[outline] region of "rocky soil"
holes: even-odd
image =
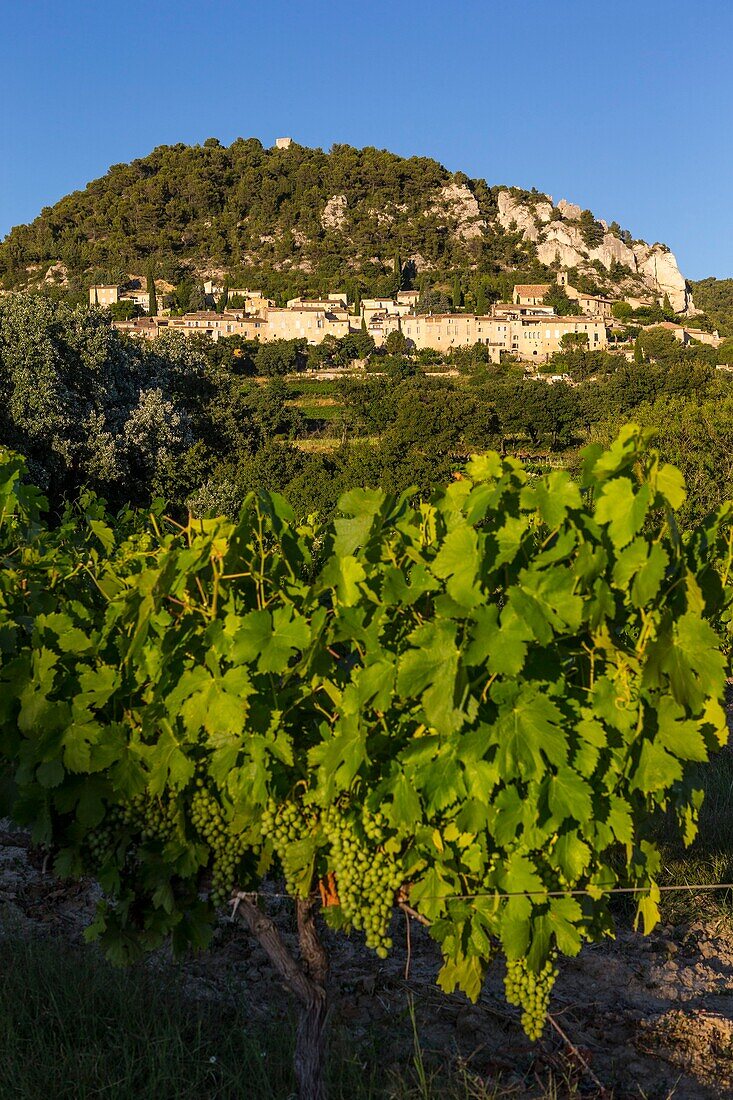
[[[406,918],[395,917],[393,955],[382,964],[356,940],[332,937],[334,1021],[351,1036],[355,1049],[378,1049],[381,1064],[398,1072],[412,1063],[414,1046],[409,1004],[413,1004],[425,1060],[444,1067],[457,1063],[477,1079],[499,1082],[502,1096],[535,1097],[548,1095],[548,1081],[555,1080],[554,1097],[576,1095],[696,1100],[733,1095],[733,922],[722,916],[659,929],[649,939],[623,928],[615,941],[586,948],[576,960],[564,960],[553,1000],[553,1018],[540,1045],[529,1044],[518,1025],[518,1014],[503,1002],[499,967],[489,979],[477,1006],[460,996],[445,997],[434,984],[439,957],[424,928],[412,923],[408,942]],[[78,942],[99,895],[94,883],[70,884],[57,881],[24,835],[0,826],[0,935],[51,936]],[[254,1017],[264,1021],[289,1015],[289,999],[274,979],[262,950],[236,925],[222,916],[211,953],[178,965],[193,998],[246,999]],[[272,901],[285,937],[293,937],[289,902]],[[162,953],[149,962],[157,968],[175,965]]]

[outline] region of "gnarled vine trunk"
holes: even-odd
[[[300,900],[296,902],[300,960],[296,960],[287,947],[272,919],[258,908],[253,895],[239,895],[236,911],[262,946],[274,967],[297,999],[299,1011],[294,1061],[298,1100],[326,1100],[325,1073],[329,1012],[326,984],[328,973],[328,956],[319,938],[315,917],[315,899]]]

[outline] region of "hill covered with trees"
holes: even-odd
[[[230,281],[230,285],[255,284],[277,299],[340,287],[354,294],[392,293],[399,285],[430,285],[450,288],[469,309],[506,294],[513,281],[548,279],[560,265],[573,270],[575,283],[590,292],[615,290],[617,295],[662,296],[669,292],[675,309],[687,308],[685,283],[668,248],[636,242],[619,225],[599,222],[591,212],[536,192],[490,185],[422,157],[403,158],[383,150],[336,145],[328,153],[294,144],[287,149],[265,149],[258,139],[237,139],[228,148],[212,137],[199,146],[160,146],[144,158],[112,166],[105,175],[42,211],[31,224],[14,228],[0,246],[0,278],[5,289],[40,286],[78,294],[92,281],[123,281],[132,272],[151,271],[174,284],[209,276]]]
[[[733,337],[733,278],[721,279],[711,277],[691,283],[697,305],[715,325],[724,336]]]

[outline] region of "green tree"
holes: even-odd
[[[569,298],[563,287],[555,283],[550,286],[550,288],[543,298],[543,304],[551,306],[558,316],[565,316],[576,315],[580,312],[577,302]]]
[[[633,308],[627,301],[619,301],[613,303],[611,308],[613,317],[618,320],[623,321],[629,321],[633,315]]]
[[[562,349],[567,350],[587,350],[589,346],[589,337],[587,333],[573,332],[567,332],[562,335],[560,342]]]
[[[269,376],[281,376],[301,370],[306,366],[305,340],[294,339],[276,341],[262,345],[256,353],[255,360],[257,370],[260,375]]]
[[[407,348],[407,340],[404,334],[401,330],[397,329],[388,334],[384,344],[386,352],[391,355],[403,355]]]
[[[187,305],[187,310],[191,312],[202,311],[207,309],[207,303],[206,294],[203,285],[199,281],[193,284],[190,292]]]
[[[453,278],[451,296],[453,310],[459,310],[463,304],[463,292],[462,292],[460,275],[456,273]]]
[[[223,313],[227,307],[229,296],[229,291],[228,282],[225,280],[217,305],[217,312]]]
[[[153,269],[149,268],[147,275],[147,291],[149,302],[148,314],[152,317],[156,316],[158,312],[157,296]]]

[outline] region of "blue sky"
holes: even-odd
[[[131,4],[101,0],[0,0],[0,235],[117,163],[145,154],[158,144],[256,136],[266,144],[287,133],[303,144],[328,148],[333,142],[379,146],[403,154],[431,155],[453,170],[570,199],[646,239],[669,243],[688,278],[733,276],[733,86],[730,56],[733,29],[731,0],[606,0],[529,0],[346,2],[257,0],[160,0]]]

